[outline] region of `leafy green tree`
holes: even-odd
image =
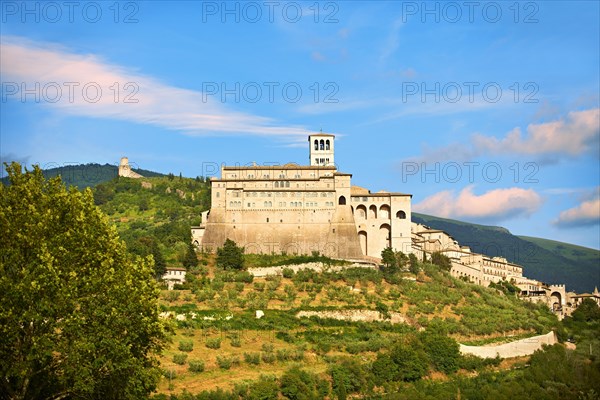
[[[244,248],[238,246],[235,242],[227,238],[222,248],[217,248],[217,256],[216,261],[218,266],[226,270],[231,269],[240,270],[244,269],[244,254],[243,256]]]
[[[459,345],[455,340],[447,336],[435,333],[424,332],[421,336],[421,341],[426,352],[434,367],[439,371],[449,374],[457,371],[459,367],[460,359]]]
[[[583,301],[573,313],[572,316],[573,320],[578,321],[584,321],[588,322],[595,321],[600,321],[600,309],[594,300],[588,298]]]
[[[199,262],[196,253],[194,245],[190,242],[188,245],[187,251],[183,262],[184,267],[189,270],[197,266]]]
[[[399,251],[395,253],[396,258],[398,267],[402,269],[405,268],[409,261],[409,257],[401,251]]]
[[[451,262],[449,258],[443,254],[439,252],[433,252],[431,256],[431,263],[438,266],[442,269],[448,271],[452,270],[451,269]]]
[[[164,348],[166,337],[165,327],[158,317],[158,290],[154,280],[152,259],[130,256],[106,217],[95,205],[90,189],[82,193],[73,188],[67,192],[59,177],[46,181],[39,167],[23,174],[20,164],[14,163],[7,168],[11,186],[0,185],[0,230],[3,234],[0,247],[0,394],[6,399],[49,399],[72,398],[107,399],[136,399],[145,397],[154,390],[160,376],[156,354]]]
[[[391,247],[387,247],[381,252],[381,256],[383,264],[389,269],[393,269],[397,267],[397,262],[396,255],[394,251]]]

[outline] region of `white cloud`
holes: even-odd
[[[596,190],[593,198],[583,200],[578,206],[562,211],[554,222],[557,227],[563,228],[587,226],[596,225],[600,224],[600,190]]]
[[[497,155],[501,154],[534,156],[543,161],[556,161],[561,157],[575,157],[587,154],[593,154],[598,155],[598,147],[600,143],[600,108],[571,112],[564,118],[550,122],[528,125],[526,134],[523,134],[520,128],[516,127],[501,138],[477,134],[473,135],[470,143],[464,144],[453,143],[443,147],[425,149],[424,154],[417,160],[438,161],[446,160],[450,157],[455,160],[466,160],[486,155]]]
[[[442,191],[426,198],[412,207],[414,211],[420,212],[440,217],[455,218],[465,218],[490,221],[500,220],[531,215],[538,210],[542,202],[541,197],[531,189],[514,188],[495,189],[479,195],[473,194],[473,186],[468,186],[457,195],[452,191]]]
[[[20,101],[22,94],[9,95],[6,90],[11,82],[18,84],[24,83],[29,91],[39,82],[42,103],[64,114],[91,117],[117,119],[158,126],[192,135],[221,134],[236,134],[269,135],[291,137],[305,137],[308,130],[299,126],[283,126],[269,118],[231,110],[227,106],[200,92],[168,85],[153,77],[117,65],[111,64],[94,55],[75,54],[63,48],[45,43],[37,43],[12,36],[1,36],[0,68],[2,72],[3,96]],[[89,83],[100,86],[102,94],[95,103],[96,91],[93,86],[88,86],[87,99],[83,93],[84,85]],[[137,100],[136,104],[125,102],[125,96],[133,93],[131,100]],[[73,92],[70,96],[69,82],[75,82],[79,86],[71,85]],[[28,95],[24,100],[34,102],[33,95]],[[62,92],[62,96],[56,96],[58,86]],[[120,95],[116,101],[114,95],[117,91]],[[127,82],[134,84],[126,87]]]

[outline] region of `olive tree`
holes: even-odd
[[[46,180],[39,168],[23,172],[19,164],[6,165],[11,185],[0,185],[0,309],[0,391],[7,399],[51,399],[74,398],[99,399],[130,399],[146,397],[155,388],[160,375],[156,355],[164,346],[167,332],[158,315],[158,290],[153,275],[152,257],[128,256],[125,246],[108,220],[96,206],[91,191],[80,192],[74,188],[67,190],[59,178]]]

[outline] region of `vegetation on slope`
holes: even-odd
[[[535,335],[558,327],[558,322],[546,307],[523,302],[501,290],[483,288],[455,279],[435,265],[422,263],[416,276],[406,272],[356,268],[324,272],[284,270],[284,276],[253,277],[243,270],[227,270],[217,267],[214,255],[201,254],[201,265],[188,272],[189,282],[179,290],[163,292],[162,311],[185,315],[185,320],[175,321],[177,336],[161,360],[165,373],[159,391],[165,395],[176,393],[182,398],[271,398],[288,391],[287,382],[307,379],[314,384],[301,392],[313,395],[293,398],[323,398],[324,394],[336,398],[357,394],[393,393],[411,382],[420,382],[423,377],[435,378],[441,376],[456,377],[468,375],[468,371],[487,371],[500,361],[458,356],[457,342],[484,340],[490,342],[507,340],[507,336]],[[297,318],[296,313],[304,311],[374,310],[384,317],[381,321],[359,322],[318,318]],[[391,324],[392,313],[402,314],[408,323]],[[182,342],[191,343],[190,352],[180,350]],[[265,311],[262,318],[256,319],[255,310]],[[198,365],[202,365],[202,372],[192,372]],[[201,390],[222,390],[210,394]],[[184,389],[196,395],[181,394]],[[262,256],[252,255],[255,260]]]
[[[519,237],[513,235],[505,228],[473,224],[421,214],[413,213],[412,220],[447,232],[452,236],[462,245],[470,246],[472,251],[490,256],[501,256],[510,261],[524,266],[524,275],[528,277],[548,283],[566,284],[568,290],[573,290],[577,292],[591,292],[600,280],[600,251],[558,242],[549,243],[543,239]]]
[[[188,254],[191,241],[190,227],[199,224],[201,212],[209,208],[210,200],[210,185],[202,178],[181,178],[170,175],[166,177],[160,177],[137,179],[118,177],[110,181],[97,185],[94,190],[95,202],[116,226],[121,238],[125,241],[130,252],[139,255],[153,255],[157,265],[157,276],[162,268],[172,266],[183,267]]]

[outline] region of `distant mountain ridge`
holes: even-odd
[[[575,291],[579,293],[593,291],[595,286],[600,286],[600,251],[576,245],[540,238],[513,235],[506,229],[502,227],[481,225],[416,213],[412,213],[412,220],[437,229],[443,230],[452,236],[462,245],[469,246],[472,251],[490,256],[504,256],[508,261],[524,266],[524,276],[553,284],[566,284],[567,291]]]
[[[118,176],[118,166],[109,164],[87,163],[89,164],[69,165],[43,170],[45,178],[52,178],[60,175],[63,181],[68,187],[75,186],[81,189],[88,187],[94,187],[99,184],[113,179]],[[132,170],[146,177],[154,177],[165,176],[164,174],[142,169],[138,169],[132,168]],[[3,177],[0,182],[4,184],[9,184],[8,177]]]
[[[416,213],[412,213],[412,220],[449,233],[462,245],[470,246],[472,251],[490,256],[502,256],[511,262],[523,265],[525,276],[548,283],[563,283],[567,285],[567,290],[580,293],[593,291],[595,286],[600,287],[600,251],[566,243],[540,238],[514,235],[504,227],[481,225]],[[60,175],[67,186],[75,186],[82,189],[112,180],[119,174],[117,165],[91,163],[87,164],[64,166],[45,170],[44,175],[49,178]],[[132,170],[146,177],[167,176],[164,174],[142,169]],[[4,184],[8,183],[7,177],[0,180]]]

